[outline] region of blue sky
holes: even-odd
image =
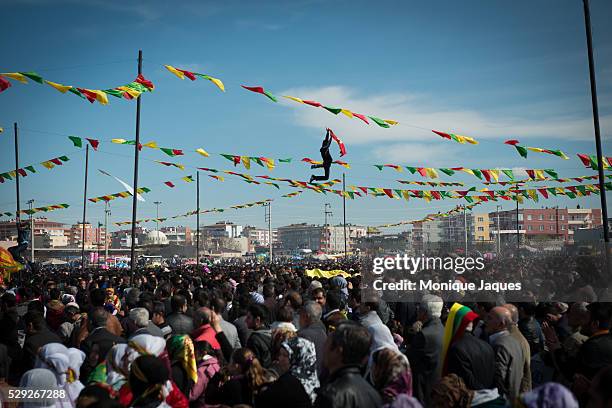
[[[489,1],[381,2],[351,1],[225,2],[145,2],[25,0],[4,2],[0,39],[3,55],[0,72],[35,71],[51,81],[91,88],[107,88],[128,83],[135,77],[138,48],[144,50],[143,74],[157,85],[155,92],[142,97],[141,141],[157,140],[158,145],[192,150],[200,146],[210,152],[294,158],[292,165],[279,165],[271,172],[256,166],[248,173],[307,180],[311,170],[298,161],[303,157],[316,158],[325,127],[331,127],[346,143],[352,168],[346,171],[347,184],[401,188],[396,179],[425,180],[417,176],[376,170],[371,163],[393,163],[417,166],[491,168],[557,168],[562,178],[594,174],[579,163],[574,153],[595,153],[581,0],[493,2]],[[100,151],[90,155],[89,197],[122,191],[120,184],[96,172],[99,167],[131,183],[133,171],[132,148],[103,142],[116,137],[133,139],[136,103],[112,98],[109,106],[88,103],[71,94],[63,95],[47,86],[15,84],[0,96],[0,161],[3,172],[13,168],[12,122],[20,123],[20,161],[22,166],[65,154],[72,158],[66,165],[22,179],[21,204],[33,197],[36,206],[67,202],[73,206],[49,217],[72,224],[81,218],[84,152],[72,147],[65,134],[103,139]],[[222,207],[273,197],[273,226],[302,221],[322,224],[324,203],[332,203],[333,222],[342,222],[342,202],[338,196],[321,196],[309,191],[294,199],[279,198],[294,189],[249,185],[229,176],[223,184],[202,176],[201,208]],[[139,206],[138,218],[155,217],[154,201],[161,200],[160,216],[170,216],[194,209],[195,185],[178,182],[173,190],[161,183],[195,173],[163,167],[150,160],[167,160],[184,164],[247,172],[215,154],[205,159],[192,152],[172,160],[159,151],[144,149],[138,183],[153,190]],[[612,132],[612,4],[605,0],[593,0],[591,7],[604,153],[609,155]],[[419,200],[404,201],[369,197],[347,202],[347,222],[372,225],[420,218],[429,212],[446,211],[458,203],[453,200],[427,202]],[[401,122],[388,130],[289,101],[276,104],[240,88],[241,84],[264,87],[277,95],[288,94]],[[264,226],[262,207],[203,216],[202,223],[225,219],[245,224]],[[181,81],[163,68],[164,63],[222,78],[228,91],[223,94],[207,81]],[[527,161],[502,141],[517,138],[525,145],[565,150],[571,161],[531,152]],[[466,134],[482,141],[477,147],[443,140],[423,128]],[[599,206],[599,197],[576,200],[541,200],[528,206]],[[14,182],[0,184],[0,211],[15,211]],[[112,221],[131,219],[131,199],[112,201]],[[103,203],[88,205],[89,222],[103,220]],[[468,175],[439,180],[468,182],[483,188]],[[172,224],[195,225],[195,219],[180,219]],[[479,211],[493,211],[496,203],[481,206]],[[332,177],[341,177],[341,168],[333,168]]]

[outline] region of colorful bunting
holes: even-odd
[[[275,102],[278,102],[277,98],[269,92],[267,91],[262,87],[256,86],[258,87],[251,87],[243,85],[241,85],[243,88],[253,92],[262,94],[269,98],[270,99]]]
[[[106,201],[107,202],[119,198],[125,198],[133,196],[129,191],[122,191],[122,192],[90,198],[87,199],[94,203],[102,201]],[[147,193],[151,191],[148,187],[142,187],[137,189],[137,193],[140,194]]]
[[[192,72],[185,70],[180,69],[169,65],[163,65],[166,69],[181,79],[184,79],[185,76],[189,78],[190,80],[195,81],[197,77],[200,77],[208,80],[215,84],[221,91],[225,92],[225,87],[223,83],[220,79],[209,76],[204,74]]]
[[[432,131],[432,132],[437,134],[442,137],[451,140],[453,140],[461,144],[462,144],[468,143],[474,145],[479,144],[477,143],[479,142],[472,138],[467,136],[463,136],[452,133],[447,133],[439,131],[433,130]]]
[[[597,171],[598,167],[599,161],[595,155],[577,154],[577,155],[584,165],[585,167],[590,168]],[[610,157],[602,157],[602,164],[604,169],[608,170],[612,168],[612,156]]]
[[[545,153],[553,155],[568,160],[569,158],[560,150],[555,150],[545,149],[534,147],[526,147],[519,145],[519,140],[511,139],[513,140],[508,140],[503,143],[509,145],[510,145],[515,147],[517,151],[523,158],[527,158],[527,154],[528,150],[536,152]]]
[[[19,211],[20,214],[32,215],[36,213],[43,212],[47,212],[56,210],[69,208],[71,206],[68,204],[55,204],[57,205],[52,205],[48,206],[22,210]],[[9,214],[11,213],[6,213]]]
[[[185,168],[185,166],[181,164],[174,163],[162,161],[154,161],[158,163],[166,166],[169,167],[169,166],[179,168],[180,170],[184,170]]]

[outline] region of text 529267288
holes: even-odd
[[[66,398],[66,391],[63,389],[47,389],[25,388],[8,389],[5,396],[7,402],[35,402],[47,399],[54,400]]]

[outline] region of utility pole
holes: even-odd
[[[34,263],[35,259],[34,255],[35,251],[35,246],[34,241],[35,237],[34,230],[34,220],[33,216],[32,211],[34,201],[35,200],[31,199],[26,202],[29,206],[30,214],[30,220],[31,238],[30,242],[31,246],[31,262]]]
[[[131,243],[131,269],[130,284],[132,281],[136,265],[135,252],[137,205],[138,183],[138,173],[140,138],[140,123],[141,99],[140,95],[137,99],[136,116],[136,124],[134,158],[134,169],[133,190],[134,192],[132,206]],[[142,50],[139,50],[138,57],[138,74],[142,74]]]
[[[100,222],[98,222],[97,235],[97,242],[96,261],[96,268],[98,269],[100,265],[100,259],[99,261],[100,255],[100,249],[101,241],[100,243],[101,237],[101,228],[103,224]]]
[[[271,213],[271,202],[268,202],[263,204],[263,205],[265,209],[265,221],[268,222],[269,245],[269,261],[271,265],[273,261],[272,258],[273,255],[272,250],[272,233],[271,222],[272,218]]]
[[[155,201],[154,203],[156,206],[156,219],[157,237],[157,243],[159,246],[160,242],[160,238],[159,223],[159,205],[163,203],[160,201]]]
[[[343,179],[342,177],[343,183],[343,228],[344,234],[343,232],[344,238],[344,257],[347,258],[347,235],[346,226],[347,228],[346,221],[346,199],[345,178],[345,173],[343,173]]]
[[[465,245],[465,249],[464,256],[468,257],[467,256],[468,250],[468,231],[467,220],[466,207],[464,204],[463,208],[464,224],[464,231]]]
[[[333,215],[331,209],[331,204],[329,203],[325,203],[324,206],[325,226],[329,225],[328,224],[328,215],[331,216]],[[329,207],[329,211],[328,209]]]
[[[17,234],[19,238],[20,224],[20,212],[21,214],[20,205],[20,187],[19,180],[20,176],[19,171],[19,159],[18,136],[18,126],[16,122],[14,124],[14,143],[15,165],[16,191],[16,218]]]
[[[520,254],[520,238],[519,217],[519,193],[517,189],[516,196],[516,228],[517,248],[517,258]]]
[[[501,250],[500,225],[500,221],[499,210],[501,207],[502,206],[498,205],[497,204],[496,209],[497,215],[496,213],[497,219],[497,247],[498,257],[501,256]]]
[[[199,271],[199,266],[200,260],[199,256],[200,240],[200,182],[199,171],[197,171],[196,197],[196,208],[197,206],[196,221],[197,225],[196,232],[197,233],[196,238],[196,267]]]
[[[86,153],[85,170],[84,183],[83,206],[82,231],[81,256],[81,270],[83,271],[85,267],[85,229],[86,215],[87,195],[88,173],[88,165],[89,147],[89,143],[86,146]]]
[[[104,225],[105,231],[105,264],[109,263],[108,262],[108,252],[109,248],[108,241],[109,236],[108,229],[108,217],[111,213],[111,210],[107,207],[109,207],[109,202],[105,200],[105,211],[104,209],[105,215],[105,227]]]

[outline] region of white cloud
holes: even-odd
[[[361,96],[349,88],[338,86],[319,88],[294,88],[283,91],[280,95],[289,95],[317,101],[330,106],[347,108],[355,112],[387,119],[397,120],[400,124],[389,129],[380,128],[374,122],[368,126],[356,118],[350,119],[342,114],[335,117],[324,109],[317,109],[282,98],[284,104],[294,109],[295,119],[299,125],[319,129],[331,127],[348,142],[355,144],[368,144],[382,141],[411,142],[438,142],[439,136],[432,133],[431,129],[453,132],[484,140],[489,139],[503,140],[511,138],[525,139],[532,138],[548,138],[557,140],[588,141],[593,140],[593,126],[591,117],[556,117],[544,114],[537,120],[518,117],[503,117],[488,115],[475,111],[446,109],[440,101],[432,101],[425,95],[393,93],[368,96]],[[612,128],[612,115],[600,116],[601,128],[606,129]],[[601,135],[605,139],[609,139],[609,135]]]

